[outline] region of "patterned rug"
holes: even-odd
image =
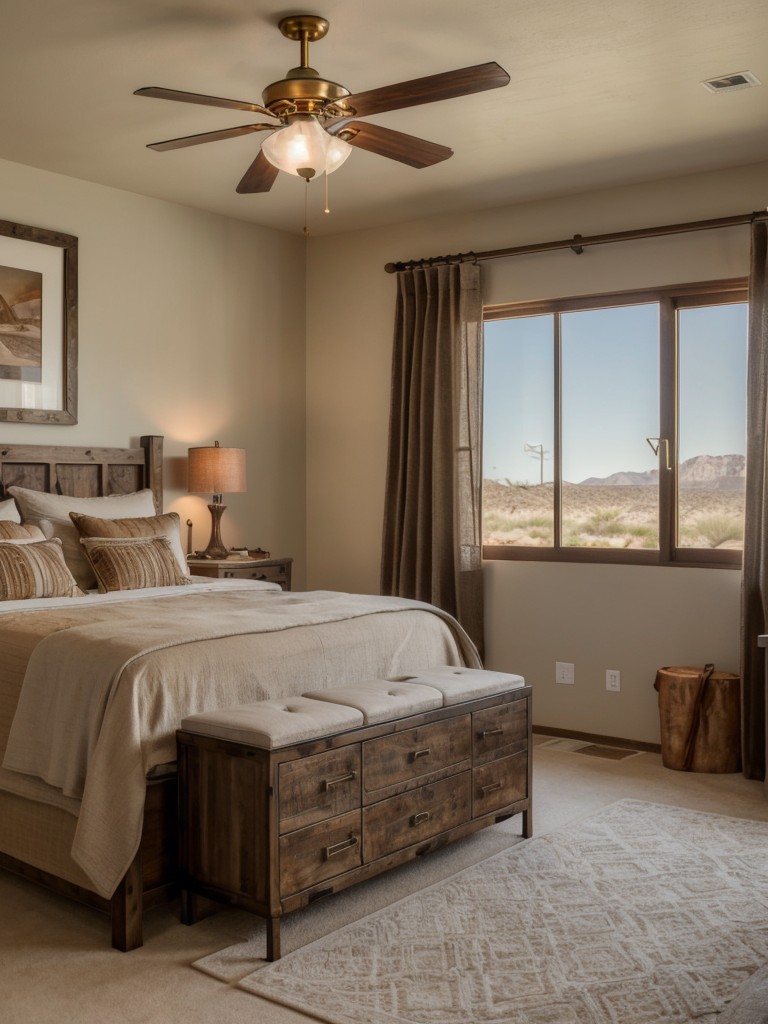
[[[240,988],[333,1024],[679,1024],[712,1024],[743,981],[768,960],[768,824],[626,799],[556,832],[528,840],[258,969],[239,981]]]

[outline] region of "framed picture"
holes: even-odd
[[[77,237],[0,220],[0,421],[60,424],[77,423]]]

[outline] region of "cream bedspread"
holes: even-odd
[[[110,897],[133,859],[140,841],[147,772],[154,766],[175,760],[175,730],[183,716],[214,707],[300,693],[305,690],[442,663],[480,664],[475,649],[455,621],[431,606],[401,599],[325,592],[293,593],[237,586],[217,588],[215,595],[187,587],[172,595],[115,603],[107,616],[102,611],[73,625],[55,617],[54,632],[38,640],[31,651],[3,762],[3,786],[18,772],[19,793],[42,778],[65,805],[80,807],[72,856],[92,880],[95,891]]]

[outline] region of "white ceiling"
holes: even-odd
[[[0,158],[298,233],[304,225],[304,182],[281,173],[270,193],[240,196],[234,188],[258,150],[259,134],[159,154],[144,148],[150,142],[258,121],[253,114],[133,96],[135,88],[154,85],[261,103],[261,90],[299,63],[299,45],[281,36],[276,23],[288,13],[316,13],[331,21],[328,37],[310,46],[310,65],[355,92],[494,60],[510,72],[511,85],[485,93],[371,117],[371,121],[452,147],[453,158],[422,171],[358,150],[329,180],[332,214],[323,217],[323,179],[310,185],[310,230],[314,234],[348,231],[465,208],[479,208],[768,159],[768,3],[764,0],[455,0],[324,0],[318,5],[279,7],[269,0],[7,0],[0,24]],[[757,88],[711,95],[701,80],[747,70],[765,83]],[[13,210],[0,205],[0,217],[12,219]]]

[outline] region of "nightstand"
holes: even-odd
[[[192,575],[223,579],[227,578],[252,579],[278,583],[286,591],[291,589],[292,558],[284,558],[244,559],[239,556],[221,560],[188,558],[187,563]]]

